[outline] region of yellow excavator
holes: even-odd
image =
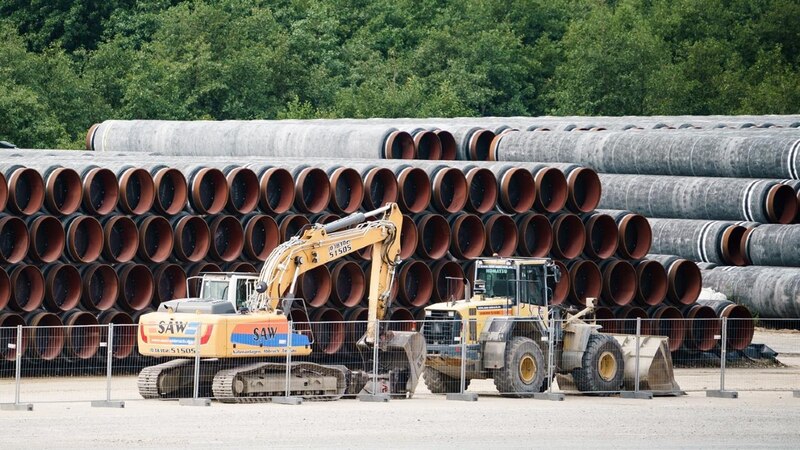
[[[639,336],[601,333],[601,326],[590,322],[593,309],[591,301],[584,310],[572,311],[549,304],[553,287],[561,276],[558,266],[547,258],[493,258],[476,259],[471,294],[467,288],[465,298],[426,306],[426,319],[422,331],[427,343],[427,357],[423,376],[428,389],[434,393],[460,393],[462,372],[467,387],[471,379],[491,379],[502,396],[525,397],[544,392],[555,377],[561,391],[575,391],[606,395],[636,390],[636,380],[640,391],[656,395],[673,395],[682,393],[674,379],[673,368],[667,336]]]
[[[144,368],[138,378],[139,393],[145,398],[175,398],[186,396],[193,386],[194,359],[198,349],[202,362],[200,368],[200,393],[223,402],[260,402],[286,394],[287,352],[297,359],[290,367],[290,395],[307,399],[332,400],[347,395],[386,393],[396,397],[410,397],[414,392],[425,362],[425,341],[420,333],[392,331],[376,325],[384,317],[390,304],[390,293],[399,258],[402,216],[396,204],[392,203],[367,213],[357,213],[325,225],[316,224],[275,248],[265,262],[260,274],[213,273],[200,276],[199,298],[174,300],[162,303],[157,311],[142,316],[139,323],[138,346],[141,355],[176,358],[164,363]],[[367,247],[372,247],[372,265],[370,275],[368,320],[366,332],[357,346],[371,354],[377,341],[383,374],[371,374],[337,365],[317,364],[302,358],[313,353],[309,332],[288,327],[294,302],[293,293],[299,276],[305,272]]]

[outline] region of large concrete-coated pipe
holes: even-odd
[[[536,197],[536,183],[534,178],[530,171],[513,165],[505,164],[493,164],[488,167],[494,172],[498,180],[499,192],[499,206],[505,211],[509,213],[522,213],[531,209],[535,203]]]
[[[32,265],[27,265],[22,264],[5,269],[9,272],[10,285],[12,290],[12,294],[7,305],[13,310],[23,312],[28,312],[33,311],[40,307],[44,299],[45,291],[45,282],[44,277],[40,269]]]
[[[313,346],[316,351],[326,355],[333,355],[340,351],[344,345],[345,333],[345,327],[343,315],[335,309],[329,308],[323,308],[312,313],[310,323],[311,328],[314,338]]]
[[[235,165],[231,165],[223,169],[223,173],[225,173],[228,187],[228,200],[226,204],[226,209],[233,214],[246,214],[255,210],[259,203],[260,195],[260,180],[254,171],[249,168]]]
[[[159,152],[172,155],[194,156],[211,156],[215,155],[272,157],[284,155],[289,148],[294,155],[302,157],[328,157],[412,159],[415,155],[414,141],[410,134],[389,126],[377,124],[352,124],[344,125],[320,121],[106,121],[92,128],[87,140],[94,151]]]
[[[750,311],[744,306],[735,304],[734,302],[723,300],[711,300],[699,299],[698,304],[705,306],[711,307],[720,319],[727,318],[727,338],[726,340],[728,349],[743,350],[749,346],[752,341],[754,334],[754,323]]]
[[[553,213],[562,209],[566,205],[569,195],[568,183],[564,174],[559,169],[543,164],[537,164],[530,168],[535,181],[536,189],[536,198],[533,206],[537,211]]]
[[[391,308],[387,315],[389,321],[388,326],[389,330],[395,331],[408,332],[415,331],[417,328],[416,320],[414,315],[411,310],[403,307],[396,306]]]
[[[618,245],[618,229],[615,221],[611,216],[603,214],[587,214],[582,217],[585,229],[585,243],[583,251],[586,256],[592,259],[605,259],[611,257],[616,252]]]
[[[152,175],[146,170],[139,167],[125,166],[117,171],[119,187],[119,198],[118,205],[121,210],[126,213],[136,215],[143,214],[149,211],[152,207],[155,200],[155,186]]]
[[[616,322],[613,328],[619,333],[635,335],[637,326],[637,319],[641,319],[640,332],[641,335],[649,335],[653,334],[654,324],[650,321],[646,310],[636,306],[627,305],[625,306],[612,308]]]
[[[208,218],[211,239],[210,256],[216,260],[225,262],[229,262],[238,259],[243,250],[245,237],[242,225],[236,217],[227,215],[222,215]]]
[[[137,327],[134,323],[133,318],[129,314],[116,310],[109,310],[101,313],[97,316],[98,321],[100,325],[100,336],[101,342],[108,342],[108,325],[113,325],[113,336],[112,357],[115,359],[124,359],[131,355],[136,345],[136,335]]]
[[[295,182],[295,207],[298,211],[306,213],[319,213],[327,208],[330,200],[331,192],[330,181],[327,174],[322,170],[318,168],[305,165],[301,165],[293,168],[292,172]]]
[[[251,259],[261,261],[265,261],[268,256],[272,251],[280,242],[280,233],[277,224],[273,218],[266,215],[256,213],[252,213],[241,219],[244,229],[244,246],[243,250],[246,256]]]
[[[110,309],[116,303],[119,293],[120,285],[117,273],[112,266],[104,264],[92,264],[81,267],[82,283],[83,287],[82,292],[81,304],[88,310],[95,310],[102,311]]]
[[[465,206],[470,212],[482,214],[492,211],[498,202],[499,190],[497,179],[493,172],[487,168],[479,167],[464,168],[466,182],[468,187],[468,200]]]
[[[419,307],[427,305],[431,298],[434,288],[434,281],[430,267],[424,262],[417,260],[405,261],[400,268],[398,276],[399,288],[400,286],[398,298],[403,305],[411,307]]]
[[[640,259],[649,253],[652,243],[652,230],[648,221],[644,216],[627,211],[621,210],[614,210],[598,209],[595,213],[609,215],[613,217],[617,224],[618,228],[618,238],[617,255],[623,259]]]
[[[486,240],[483,252],[484,256],[491,256],[498,255],[504,257],[512,256],[516,251],[518,244],[518,232],[516,223],[510,215],[495,212],[486,214],[482,218],[484,224]]]
[[[355,169],[348,167],[341,166],[341,167],[330,168],[327,170],[331,192],[330,197],[329,208],[333,211],[339,214],[351,214],[357,211],[360,207],[364,198],[364,184],[360,173]]]
[[[224,265],[224,271],[229,272],[247,273],[251,273],[255,274],[260,272],[253,264],[246,262],[238,262],[234,261]]]
[[[778,180],[642,175],[627,175],[601,174],[600,178],[603,186],[603,196],[600,204],[601,208],[630,210],[644,215],[649,218],[673,218],[719,220],[740,220],[767,223],[790,223],[797,213],[796,193],[788,186],[781,184]]]
[[[296,297],[304,299],[307,305],[316,308],[325,306],[332,292],[332,282],[330,270],[325,266],[319,266],[300,275],[298,278],[295,286],[296,290]]]
[[[306,216],[298,214],[287,213],[276,217],[276,221],[279,227],[281,242],[284,242],[296,235],[307,226],[310,225],[310,221]]]
[[[58,313],[68,311],[75,308],[79,305],[82,295],[82,280],[81,275],[77,268],[73,265],[58,263],[54,263],[45,267],[43,271],[45,278],[45,291],[44,304],[47,310]]]
[[[594,262],[586,260],[575,260],[568,264],[569,273],[561,276],[569,276],[570,281],[569,284],[570,288],[569,301],[578,306],[586,306],[586,298],[599,298],[602,291],[602,276],[598,267]]]
[[[39,215],[28,217],[27,222],[30,239],[29,244],[28,256],[31,260],[47,263],[53,262],[59,259],[63,253],[66,237],[64,228],[58,219],[50,215],[39,214]]]
[[[428,173],[431,179],[432,189],[432,206],[437,210],[443,213],[455,213],[463,210],[468,200],[469,189],[465,175],[458,169],[445,166],[440,166],[428,169]]]
[[[549,217],[553,230],[553,244],[551,249],[551,253],[554,258],[567,260],[575,258],[580,255],[584,248],[586,239],[585,228],[580,218],[576,215],[568,213],[562,214],[554,214]]]
[[[368,319],[368,309],[363,307],[355,307],[346,310],[344,314],[345,326],[345,342],[348,347],[352,349],[356,348],[356,344],[361,337],[366,333],[366,326]]]
[[[294,203],[295,195],[294,184],[294,180],[291,174],[288,170],[277,167],[265,167],[258,171],[259,179],[260,205],[261,211],[270,214],[280,214],[284,213],[290,209]]]
[[[669,349],[672,352],[677,351],[683,344],[685,338],[687,325],[681,313],[677,308],[665,304],[660,306],[651,308],[648,312],[651,322],[651,332],[656,335],[668,337]]]
[[[27,254],[29,246],[29,233],[24,221],[18,217],[2,214],[0,217],[0,261],[7,263],[14,264],[23,260]]]
[[[8,186],[6,178],[2,171],[0,173],[0,211],[4,211],[6,207],[8,199]]]
[[[110,213],[116,209],[119,198],[119,187],[116,175],[110,170],[106,168],[91,165],[82,169],[81,175],[83,180],[83,204],[82,209],[89,214],[98,215],[105,215]]]
[[[189,203],[192,210],[198,214],[218,214],[224,209],[228,202],[229,194],[228,181],[222,171],[216,168],[203,166],[191,166],[189,167],[180,167],[187,178],[190,190]]]
[[[104,236],[103,227],[99,220],[93,217],[80,214],[76,214],[61,220],[65,230],[67,256],[73,261],[79,263],[90,263],[96,261],[101,255],[103,248],[103,240]]]
[[[117,306],[122,309],[131,312],[141,310],[147,307],[151,304],[155,289],[153,275],[148,267],[142,264],[126,263],[119,265],[115,268],[119,279],[120,287],[117,302]]]
[[[122,215],[112,215],[103,219],[103,257],[110,262],[115,263],[123,263],[131,261],[135,256],[139,246],[139,233],[136,224],[130,217]]]
[[[454,300],[459,300],[464,298],[466,284],[464,271],[460,265],[453,261],[438,261],[433,265],[431,270],[433,278],[433,293],[431,301],[436,302]]]
[[[18,165],[5,166],[3,171],[8,184],[7,189],[8,193],[7,198],[6,208],[17,214],[24,215],[32,215],[41,209],[44,203],[45,193],[45,188],[44,181],[40,173],[36,170]]]
[[[716,314],[712,308],[695,303],[691,305],[684,307],[682,311],[684,317],[687,321],[686,337],[685,342],[689,348],[693,348],[702,351],[708,351],[714,348],[717,343],[715,336],[720,335],[720,322]]]
[[[187,296],[186,273],[180,265],[171,263],[165,263],[158,266],[158,268],[154,271],[153,276],[155,290],[154,291],[153,306],[156,306],[168,300],[184,298]]]
[[[544,215],[532,212],[517,215],[515,219],[517,225],[518,237],[518,242],[517,251],[519,255],[531,257],[542,257],[547,256],[552,247],[553,241],[553,229],[548,218]]]
[[[361,301],[365,294],[366,290],[366,278],[363,270],[359,264],[355,262],[342,260],[331,264],[329,268],[331,273],[332,285],[332,291],[329,301],[338,308],[348,308],[357,306]]]
[[[153,208],[156,212],[166,215],[174,215],[180,213],[187,205],[189,193],[188,184],[186,178],[180,170],[170,167],[156,167],[150,170],[153,178],[155,193]]]
[[[441,153],[440,160],[455,160],[457,157],[457,143],[452,133],[446,130],[435,129],[432,133],[436,134],[440,141],[441,149]]]
[[[647,259],[654,260],[662,264],[667,271],[669,283],[667,295],[667,299],[677,306],[693,304],[699,296],[703,285],[703,279],[701,273],[696,264],[691,261],[672,255],[666,255],[648,254]]]
[[[101,330],[97,319],[93,314],[81,311],[73,311],[71,312],[63,313],[61,317],[66,328],[65,333],[65,349],[68,357],[74,357],[81,360],[91,359],[99,351]]]
[[[636,295],[637,291],[637,278],[635,269],[628,261],[620,260],[611,260],[603,261],[600,266],[603,281],[602,292],[602,297],[609,306],[623,306],[632,302]]]
[[[400,250],[399,257],[403,260],[410,258],[414,253],[418,245],[418,240],[419,238],[417,226],[412,216],[407,215],[403,215],[400,239]],[[371,251],[370,253],[370,259],[371,257]]]
[[[498,160],[573,162],[584,164],[604,173],[662,174],[693,176],[785,178],[800,179],[800,138],[794,133],[769,132],[743,133],[719,131],[675,131],[667,133],[657,132],[640,133],[608,131],[592,133],[557,132],[528,132],[510,133],[504,136],[497,146],[497,156]]]
[[[447,221],[443,216],[436,214],[422,214],[414,217],[418,232],[418,241],[416,253],[423,259],[439,259],[445,256],[449,249],[452,235],[450,226]]]
[[[391,170],[383,167],[368,166],[360,170],[364,185],[365,192],[364,194],[363,205],[365,210],[371,211],[391,202],[396,202],[399,194],[399,188],[396,176]]]
[[[211,233],[208,225],[201,217],[185,214],[172,218],[171,223],[173,230],[174,256],[181,261],[196,262],[202,261],[209,252],[211,244]]]
[[[744,251],[747,262],[754,265],[765,266],[781,266],[800,267],[800,225],[776,225],[766,224],[750,229],[744,239]]]
[[[151,215],[142,216],[137,219],[137,224],[139,232],[139,245],[137,253],[141,261],[159,263],[166,261],[172,253],[174,246],[174,238],[172,226],[168,220],[163,216]]]
[[[27,324],[30,328],[26,330],[28,334],[29,348],[35,356],[40,359],[48,361],[56,359],[61,353],[65,340],[63,323],[59,317],[52,313],[41,311],[28,313],[25,318]]]
[[[647,307],[652,306],[657,306],[663,302],[667,294],[669,282],[666,270],[659,262],[647,260],[633,262],[636,269],[637,283],[637,292],[635,300],[639,305]]]
[[[438,135],[431,130],[418,129],[411,132],[416,150],[416,153],[414,159],[425,160],[437,160],[442,159],[442,143]]]
[[[8,306],[9,300],[10,302],[12,288],[11,281],[8,274],[4,268],[0,268],[0,311],[4,310]]]
[[[481,255],[484,249],[486,241],[486,235],[484,225],[479,216],[466,213],[460,213],[450,217],[449,221],[451,232],[450,252],[458,259],[470,259],[475,258]],[[435,239],[442,239],[441,235]]]
[[[12,313],[0,313],[0,359],[7,361],[14,361],[17,355],[17,351],[24,355],[28,345],[28,333],[24,329],[22,333],[21,347],[17,349],[17,331],[19,326],[25,326],[24,318],[21,315]]]
[[[651,251],[657,254],[675,255],[696,261],[735,265],[745,265],[745,260],[741,241],[747,229],[732,222],[683,219],[648,219],[653,235]]]
[[[750,266],[746,267],[719,267],[709,270],[702,270],[704,286],[725,294],[729,299],[745,306],[757,316],[765,318],[793,318],[800,317],[800,269],[796,268],[768,267],[764,266]]]
[[[47,210],[55,215],[68,215],[74,213],[80,206],[82,202],[82,196],[81,177],[74,169],[57,166],[53,166],[42,173],[45,184],[45,200],[44,205]]]

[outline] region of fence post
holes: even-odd
[[[285,380],[285,393],[283,397],[275,397],[271,400],[275,403],[291,405],[297,405],[302,404],[302,397],[295,397],[291,395],[291,378],[292,356],[293,323],[290,319],[287,324],[287,348],[286,357]]]
[[[114,324],[108,323],[107,342],[101,342],[100,347],[106,347],[107,351],[106,354],[107,358],[106,365],[106,379],[106,399],[98,401],[91,401],[91,407],[105,407],[124,408],[125,404],[124,401],[112,401],[111,398],[112,370],[114,334]]]
[[[734,391],[727,391],[725,388],[725,376],[727,353],[727,322],[728,318],[724,317],[721,319],[720,352],[720,390],[710,390],[706,392],[708,397],[727,398],[732,398],[730,399],[738,398],[738,392]]]
[[[370,393],[360,394],[358,397],[360,401],[371,402],[387,402],[390,400],[390,396],[388,392],[383,392],[382,384],[378,382],[378,360],[380,341],[380,320],[375,320],[375,336],[373,346],[373,364],[371,382],[372,384],[371,389],[366,390]]]
[[[192,398],[183,398],[179,399],[179,404],[185,406],[210,406],[211,402],[209,398],[200,398],[199,395],[201,352],[201,343],[200,341],[202,333],[202,323],[198,325],[198,326],[195,332],[195,355],[193,379],[193,394]]]
[[[21,360],[23,348],[22,343],[22,339],[23,327],[18,324],[17,329],[16,343],[12,344],[8,343],[8,348],[15,349],[15,399],[14,403],[8,403],[0,404],[0,410],[15,411],[33,411],[33,405],[28,403],[24,404],[20,403],[21,368]]]
[[[548,343],[547,370],[547,381],[548,387],[546,392],[540,393],[535,393],[533,397],[537,399],[555,401],[561,401],[565,400],[565,395],[562,393],[556,393],[552,391],[552,387],[555,367],[554,358],[556,335],[555,319],[552,308],[548,313],[548,317],[549,321],[548,326],[548,335],[546,339]]]
[[[461,350],[460,371],[460,388],[458,393],[447,393],[446,396],[447,400],[470,401],[477,401],[479,396],[475,393],[466,393],[466,373],[467,351],[467,347],[466,342],[468,338],[469,330],[469,323],[467,318],[462,319],[462,329],[460,346]]]
[[[621,398],[648,399],[654,398],[652,392],[640,390],[640,358],[641,336],[641,317],[636,317],[636,324],[635,347],[635,372],[634,391],[621,391],[620,394]]]

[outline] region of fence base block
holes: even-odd
[[[101,401],[92,401],[91,404],[92,407],[98,407],[119,408],[125,408],[125,401],[111,401],[103,400]]]
[[[303,399],[299,397],[295,397],[291,396],[287,397],[286,396],[282,397],[273,397],[272,402],[277,404],[294,405],[299,405],[303,403]]]
[[[649,400],[653,399],[653,393],[648,391],[620,391],[620,398],[633,399],[644,399]]]
[[[722,398],[734,399],[738,398],[738,392],[734,391],[720,390],[710,390],[706,392],[707,397]]]
[[[450,393],[446,394],[446,400],[463,401],[477,401],[479,396],[475,393],[468,393]]]
[[[793,397],[798,398],[800,398],[800,390],[797,390],[793,391]]]
[[[537,393],[533,394],[533,398],[538,400],[561,401],[565,401],[565,395],[561,393],[554,393],[545,392],[541,393]]]
[[[389,394],[362,394],[358,396],[359,401],[366,402],[389,402],[390,398]]]
[[[0,405],[0,410],[9,411],[33,411],[33,404],[15,403],[4,403]]]
[[[211,406],[211,399],[207,398],[181,398],[178,403],[182,406]]]

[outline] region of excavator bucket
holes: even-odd
[[[639,372],[639,391],[651,391],[655,395],[674,395],[683,393],[674,378],[673,365],[669,349],[668,338],[661,336],[639,336],[639,362],[638,366]],[[632,335],[612,334],[622,348],[624,360],[624,368],[623,389],[629,391],[635,390],[636,378],[636,336]]]
[[[425,340],[421,333],[415,332],[388,331],[380,337],[378,360],[378,366],[387,373],[379,373],[379,386],[373,386],[371,380],[368,380],[363,393],[389,393],[396,397],[411,397],[414,393],[424,367],[427,350]]]

